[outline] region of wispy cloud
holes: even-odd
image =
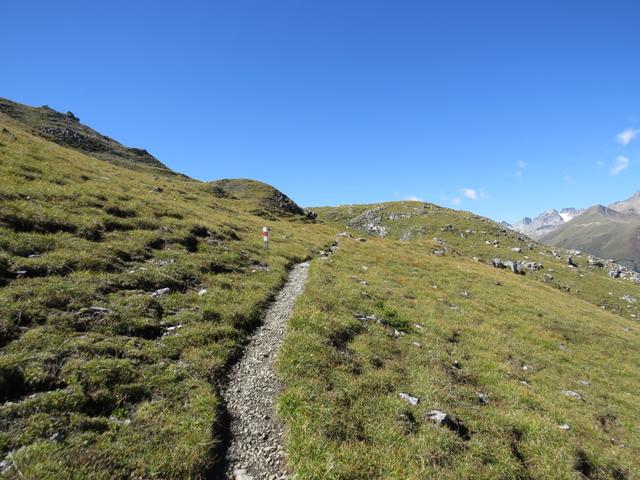
[[[640,129],[627,128],[621,132],[616,135],[617,142],[621,144],[626,146],[640,135]]]
[[[471,188],[463,188],[458,191],[462,196],[471,200],[476,201],[480,199],[485,199],[489,197],[483,190],[479,190]]]
[[[573,177],[569,176],[570,175],[565,175],[564,179],[567,184],[572,185],[576,183]]]
[[[403,198],[403,200],[408,201],[412,201],[425,202],[423,201],[425,200],[420,197],[413,195],[408,195]]]
[[[478,194],[477,190],[470,188],[464,188],[460,190],[460,192],[463,196],[467,198],[475,201],[478,200]]]
[[[615,176],[619,174],[623,171],[627,169],[629,165],[629,158],[625,156],[621,155],[617,157],[616,162],[612,168],[610,172],[610,176]]]
[[[451,203],[454,205],[460,205],[462,202],[462,198],[458,197],[454,197],[453,199],[452,197]]]
[[[521,177],[528,164],[524,161],[520,160],[521,161],[516,162],[516,167],[517,169],[515,173],[514,172],[514,177]]]

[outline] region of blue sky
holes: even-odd
[[[553,207],[584,206],[624,199],[640,188],[640,1],[500,1],[256,0],[163,2],[159,1],[19,1],[2,6],[0,95],[24,103],[73,111],[85,123],[129,146],[145,147],[170,167],[202,180],[230,177],[253,177],[277,186],[305,206],[419,198],[509,221]]]

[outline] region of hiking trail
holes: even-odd
[[[277,396],[280,392],[282,386],[275,373],[275,361],[276,355],[284,340],[287,324],[298,296],[302,293],[307,279],[309,263],[303,262],[294,266],[290,272],[286,282],[266,311],[262,324],[252,335],[241,358],[230,370],[228,383],[221,392],[229,417],[229,444],[226,454],[226,477],[232,480],[283,480],[288,478],[285,468],[284,455],[284,429],[277,417],[275,409]]]

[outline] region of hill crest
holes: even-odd
[[[151,154],[146,149],[127,147],[115,140],[81,123],[79,118],[70,111],[63,113],[57,111],[47,106],[35,107],[25,105],[0,97],[0,112],[28,129],[31,133],[58,144],[76,150],[85,154],[123,166],[142,165],[153,167],[165,173],[173,173],[170,169]]]

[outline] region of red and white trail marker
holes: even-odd
[[[269,249],[269,228],[266,226],[264,226],[262,231],[263,233],[263,241],[265,248]]]

